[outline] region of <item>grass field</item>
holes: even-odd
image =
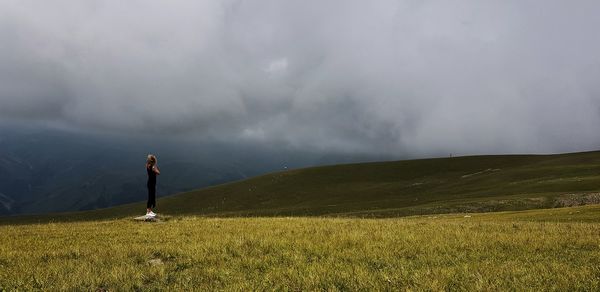
[[[436,290],[599,291],[600,284],[600,204],[580,207],[500,213],[439,215],[381,219],[335,218],[213,218],[189,216],[175,216],[161,223],[138,222],[128,219],[0,226],[3,241],[0,245],[0,290],[192,290]]]
[[[139,222],[131,219],[144,213],[144,203],[138,203],[93,211],[0,218],[0,290],[138,290],[234,290],[327,290],[331,291],[422,290],[600,291],[600,151],[557,155],[533,156],[479,156],[330,166],[286,171],[158,199],[159,212],[170,215],[160,223]]]

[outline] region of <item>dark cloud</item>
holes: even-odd
[[[2,1],[0,7],[0,114],[4,119],[51,123],[80,130],[186,136],[235,142],[278,143],[293,147],[327,151],[411,154],[415,156],[445,153],[546,152],[588,150],[600,147],[600,83],[600,38],[596,32],[600,24],[598,1],[528,1],[457,2],[419,1],[273,1],[139,1],[61,1],[49,3],[32,1]]]

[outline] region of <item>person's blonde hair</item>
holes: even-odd
[[[154,166],[156,164],[157,160],[155,155],[149,154],[148,153],[147,160],[147,165]]]

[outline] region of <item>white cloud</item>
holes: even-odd
[[[329,0],[316,2],[271,0],[258,2],[233,1],[71,1],[48,2],[24,1],[0,1],[0,114],[4,120],[47,121],[88,130],[102,130],[129,133],[145,132],[205,137],[230,141],[248,140],[277,141],[295,147],[340,151],[404,153],[575,151],[600,147],[600,135],[596,128],[600,121],[600,54],[598,1],[533,1],[454,2]]]
[[[279,58],[281,59],[276,59],[269,62],[265,69],[264,69],[267,73],[272,74],[284,73],[287,70],[288,66],[288,62],[287,58]]]

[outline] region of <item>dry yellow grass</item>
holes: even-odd
[[[598,291],[600,287],[600,225],[596,222],[528,222],[521,219],[537,218],[537,213],[520,212],[520,219],[505,219],[515,214],[492,214],[467,218],[457,215],[435,218],[361,219],[327,218],[230,218],[176,217],[162,223],[142,223],[127,219],[103,221],[0,226],[0,290],[97,290],[353,290],[559,290],[568,291],[579,290]],[[598,215],[598,207],[581,207]]]

